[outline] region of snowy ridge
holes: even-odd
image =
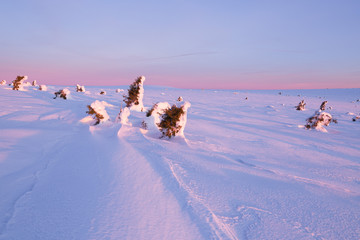
[[[360,174],[359,124],[352,121],[352,117],[360,113],[360,105],[356,100],[360,94],[359,89],[330,90],[288,90],[279,95],[277,91],[236,91],[188,90],[145,87],[143,102],[148,109],[156,102],[169,102],[171,106],[180,95],[190,103],[184,135],[169,139],[161,139],[153,131],[142,129],[142,122],[147,120],[144,112],[131,111],[123,113],[124,122],[115,121],[120,112],[122,96],[116,92],[116,88],[101,88],[108,93],[104,95],[98,94],[100,87],[87,87],[87,93],[71,91],[71,100],[53,99],[53,92],[58,91],[59,87],[49,86],[47,91],[40,91],[30,86],[25,86],[25,91],[15,91],[0,85],[0,187],[2,194],[0,201],[0,239],[357,239],[360,234]],[[326,126],[327,133],[299,128],[319,107],[325,99],[332,108],[327,110],[339,123]],[[109,121],[95,126],[79,121],[87,116],[87,107],[97,100],[105,106]],[[297,112],[294,108],[304,98],[306,103],[306,110]]]

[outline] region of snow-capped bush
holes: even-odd
[[[119,93],[125,91],[122,89],[116,89],[116,93]]]
[[[122,100],[126,103],[126,107],[128,107],[132,110],[138,111],[142,111],[144,110],[143,101],[143,97],[144,91],[143,84],[145,80],[145,78],[144,76],[140,76],[131,84],[128,90],[128,96],[124,96],[124,100]]]
[[[35,79],[32,83],[32,86],[37,86],[37,81]]]
[[[183,99],[180,95],[177,100],[177,101],[182,102],[183,100]]]
[[[69,97],[70,93],[70,92],[69,90],[65,88],[66,89],[59,90],[59,91],[54,93],[55,95],[54,99],[55,99],[59,96],[61,98],[65,99],[65,100]]]
[[[187,109],[192,105],[188,102],[186,102],[181,106],[176,106],[175,103],[172,107],[166,102],[161,102],[156,104],[147,112],[146,116],[148,117],[152,116],[154,118],[154,122],[155,126],[159,129],[162,134],[162,137],[166,137],[170,138],[174,136],[185,136],[183,134],[187,119]]]
[[[27,76],[17,76],[17,78],[16,79],[12,81],[13,90],[23,90],[23,84],[24,82],[27,78]]]
[[[93,118],[94,120],[93,125],[97,125],[102,122],[108,121],[109,120],[109,116],[106,111],[105,108],[108,104],[106,102],[102,101],[101,102],[97,100],[96,101],[91,104],[92,105],[87,105],[88,110],[86,113],[90,115],[94,115]]]
[[[6,85],[6,80],[2,80],[0,83],[0,85]]]
[[[100,95],[106,95],[106,91],[103,91],[103,89],[100,93]]]
[[[80,86],[78,83],[76,86],[76,92],[85,92],[85,87],[84,86]]]
[[[128,118],[130,115],[130,109],[128,107],[124,107],[126,108],[121,109],[119,114],[118,117],[118,121],[119,119],[121,123],[124,124],[129,124]]]
[[[305,110],[305,107],[306,104],[303,99],[298,105],[297,107],[296,105],[296,110],[302,111]]]
[[[356,116],[354,116],[352,120],[354,121],[354,122],[359,120],[360,122],[360,115]]]
[[[40,91],[47,91],[47,86],[45,85],[40,85],[39,88]]]
[[[320,107],[320,110],[324,111],[326,107],[326,105],[328,102],[329,101],[326,101],[322,102],[322,103]]]
[[[314,116],[311,117],[307,119],[307,122],[305,126],[306,129],[312,129],[321,130],[319,131],[327,132],[324,126],[328,126],[331,122],[337,123],[337,120],[333,119],[331,115],[332,114],[326,113],[328,112],[323,112],[320,110],[315,112]]]

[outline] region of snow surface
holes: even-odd
[[[156,102],[172,102],[180,95],[190,102],[184,137],[176,137],[170,140],[157,138],[140,128],[146,112],[131,112],[128,125],[115,122],[123,97],[114,91],[119,87],[107,88],[108,95],[99,95],[100,88],[88,87],[88,94],[73,92],[72,99],[65,101],[53,100],[53,94],[60,86],[48,86],[48,91],[37,91],[30,86],[27,91],[14,91],[4,85],[0,88],[0,239],[207,239],[360,239],[360,124],[352,121],[353,115],[360,115],[359,89],[291,90],[269,91],[186,90],[160,87],[145,87],[144,105],[149,108]],[[319,107],[325,99],[331,109],[326,109],[339,123],[327,126],[327,133],[299,128]],[[97,100],[116,106],[106,108],[111,120],[106,124],[91,126],[78,122],[86,116],[87,106]],[[308,103],[305,111],[296,111],[294,107],[303,99]]]

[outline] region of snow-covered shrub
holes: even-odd
[[[187,118],[187,110],[191,105],[189,102],[185,102],[183,105],[179,106],[174,105],[170,107],[170,104],[166,102],[161,102],[156,104],[147,112],[146,117],[153,117],[155,125],[162,134],[162,137],[166,137],[170,138],[174,136],[184,136],[183,132],[186,124]]]
[[[66,100],[69,96],[70,95],[70,91],[69,90],[65,88],[66,89],[59,90],[59,91],[54,93],[55,95],[54,99],[56,99],[58,97],[62,98]]]
[[[106,91],[103,91],[103,90],[99,93],[102,95],[106,95]]]
[[[184,100],[183,99],[180,95],[177,100],[178,101],[180,102]]]
[[[305,110],[305,107],[306,104],[303,99],[298,105],[297,107],[296,105],[296,110],[302,111]]]
[[[119,93],[125,91],[122,89],[116,89],[116,93]]]
[[[121,109],[119,114],[118,116],[118,120],[123,124],[129,124],[128,118],[130,115],[130,109],[128,107],[124,107],[126,108]]]
[[[37,81],[35,79],[32,83],[32,86],[37,86]]]
[[[315,112],[314,116],[311,117],[307,119],[307,122],[305,126],[306,129],[314,129],[319,130],[325,132],[327,132],[324,126],[328,126],[331,122],[337,123],[337,120],[332,118],[332,115],[326,112],[322,112],[321,110]]]
[[[329,101],[326,101],[322,102],[322,103],[320,107],[320,110],[324,111],[326,107],[326,105],[328,102]]]
[[[40,91],[47,91],[47,86],[45,85],[40,85],[39,88]]]
[[[11,89],[16,90],[23,90],[23,86],[22,86],[24,82],[27,78],[27,76],[17,76],[17,78],[16,79],[12,81],[13,88]]]
[[[93,125],[97,125],[102,122],[109,120],[109,116],[106,111],[105,108],[106,105],[108,105],[107,103],[103,101],[101,102],[97,100],[96,101],[91,104],[92,105],[87,105],[88,110],[86,113],[90,115],[94,115],[93,118],[95,120],[93,124]]]
[[[78,83],[76,86],[76,92],[85,92],[85,87],[84,86],[80,86]]]
[[[356,122],[354,121],[360,120],[360,115],[356,116],[354,116],[352,120],[352,121]]]
[[[126,103],[126,107],[128,107],[132,110],[138,111],[142,111],[144,110],[143,101],[143,97],[144,91],[143,84],[145,80],[145,78],[144,76],[140,76],[131,84],[128,90],[128,96],[124,96],[124,102]]]
[[[0,85],[6,85],[6,80],[2,80],[0,83]]]

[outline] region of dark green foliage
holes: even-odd
[[[132,104],[137,105],[139,105],[139,101],[138,99],[140,91],[140,86],[142,77],[140,76],[131,84],[128,90],[128,96],[124,96],[124,100],[122,100],[126,103],[126,107],[130,107]]]
[[[93,119],[97,121],[93,124],[95,125],[98,125],[103,118],[104,120],[104,116],[98,113],[89,105],[87,105],[88,110],[89,109],[86,113],[90,115],[94,115],[93,114],[96,116],[93,116]]]
[[[164,109],[164,113],[162,116],[161,122],[157,124],[160,129],[162,133],[162,137],[166,136],[166,137],[170,138],[174,136],[178,133],[181,128],[178,124],[180,120],[180,118],[184,113],[184,111],[182,107],[178,107],[174,104],[172,107],[165,110]]]
[[[150,117],[152,114],[154,110],[157,106],[157,104],[154,104],[153,107],[146,112],[146,117]]]
[[[12,81],[13,85],[13,88],[11,89],[15,90],[19,90],[22,83],[22,80],[26,77],[24,76],[17,76],[17,77],[16,79]]]

